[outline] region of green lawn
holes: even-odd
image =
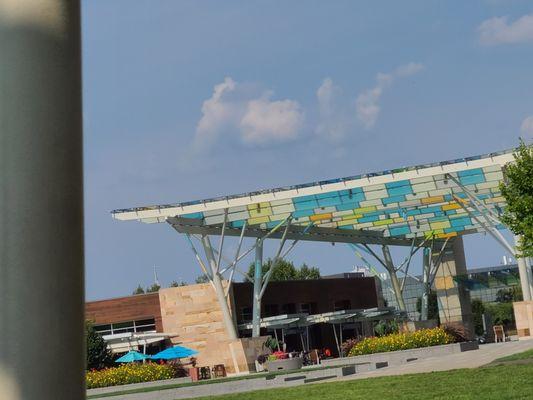
[[[524,352],[515,354],[497,359],[492,363],[505,362],[515,361],[524,360],[529,360],[529,359],[533,360],[533,349],[531,349]]]
[[[387,377],[372,378],[340,382],[325,383],[282,389],[276,389],[229,395],[204,397],[200,399],[235,400],[264,400],[264,398],[290,400],[308,400],[312,399],[337,400],[377,399],[381,400],[392,399],[396,400],[439,399],[490,399],[533,399],[533,364],[483,367],[475,369],[467,369]]]

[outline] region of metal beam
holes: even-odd
[[[312,226],[310,229],[304,226],[292,224],[287,236],[288,240],[300,240],[324,242],[375,244],[385,244],[401,246],[411,246],[412,239],[385,237],[381,232],[358,230],[344,230]],[[167,222],[173,226],[179,233],[186,233],[206,235],[220,235],[220,226],[204,226],[200,220],[178,217],[171,218],[167,218]],[[262,228],[258,225],[248,226],[245,237],[281,239],[282,233],[278,230],[274,231]],[[240,236],[241,230],[237,228],[226,227],[226,236]],[[422,243],[425,238],[416,238],[417,243]],[[286,220],[280,222],[280,226],[285,224]]]
[[[425,248],[423,252],[423,281],[424,291],[422,296],[421,307],[421,311],[420,320],[425,321],[428,319],[428,304],[430,289],[430,280],[431,258],[431,251],[429,248]]]
[[[508,243],[498,230],[494,227],[492,222],[487,218],[483,221],[472,213],[467,207],[463,200],[454,195],[454,198],[459,205],[467,212],[469,216],[477,222],[499,243],[514,257],[516,257],[516,252],[514,248]]]
[[[402,311],[406,311],[406,307],[401,290],[401,288],[392,259],[388,246],[384,245],[383,244],[382,249],[385,265],[388,272],[395,295],[399,310]]]
[[[282,258],[280,256],[286,240],[286,236],[290,225],[290,220],[288,220],[284,233],[282,237],[279,245],[278,250],[271,264],[271,267],[264,277],[264,282],[261,288],[260,294],[260,298],[262,298],[267,287],[270,279],[275,269]]]
[[[253,305],[252,328],[252,337],[259,337],[260,335],[261,304],[261,295],[260,295],[262,283],[262,275],[263,253],[263,243],[261,239],[256,239],[255,256],[254,274],[253,291]]]
[[[212,280],[217,298],[220,306],[225,327],[227,331],[228,337],[230,340],[237,339],[237,331],[229,307],[225,294],[220,275],[216,268],[216,261],[211,243],[208,236],[202,236],[202,242],[206,256],[211,268],[212,276]]]
[[[223,224],[221,229],[220,240],[219,244],[217,260],[216,265],[217,273],[220,269],[220,263],[222,255],[223,246],[224,242],[226,225],[228,220],[228,211],[227,207],[224,211],[224,219]]]
[[[247,223],[247,221],[245,221],[243,226],[241,229],[241,233],[236,251],[235,257],[234,258],[233,267],[230,274],[228,285],[226,291],[226,298],[228,295],[230,290],[233,283],[233,278],[236,268],[237,261],[239,256],[241,247],[243,242],[244,234],[246,229]],[[220,272],[222,273],[221,274],[225,272],[225,270]]]

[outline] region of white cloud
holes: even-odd
[[[226,77],[223,82],[214,86],[213,94],[209,99],[205,100],[202,106],[202,116],[197,125],[195,139],[194,143],[196,148],[202,148],[210,145],[215,141],[217,137],[238,114],[238,107],[232,102],[227,101],[223,98],[229,93],[235,91],[236,87],[236,83],[231,77]]]
[[[521,132],[525,135],[533,138],[533,115],[529,116],[524,119],[521,125]]]
[[[533,14],[529,14],[521,17],[513,22],[508,23],[508,17],[496,17],[488,19],[482,22],[477,29],[479,36],[480,43],[486,45],[511,44],[516,43],[533,42]]]
[[[266,97],[249,101],[247,105],[247,110],[241,121],[240,125],[242,137],[245,142],[255,144],[262,144],[274,141],[280,142],[295,139],[303,126],[304,116],[303,112],[298,102],[291,100],[270,101],[267,95]]]
[[[304,114],[298,102],[291,100],[270,100],[273,94],[270,90],[262,93],[251,93],[249,86],[235,81],[227,76],[224,81],[214,86],[213,93],[209,99],[205,100],[202,106],[202,116],[197,125],[193,146],[194,150],[199,151],[206,150],[211,146],[223,135],[237,135],[243,143],[265,145],[270,142],[278,142],[291,140],[297,137],[303,125]]]
[[[424,67],[423,65],[419,63],[414,63],[412,62],[405,65],[401,66],[399,66],[395,71],[395,75],[399,77],[406,77],[417,73],[421,71]]]
[[[384,91],[393,83],[396,78],[406,77],[415,74],[424,68],[422,64],[414,63],[410,63],[396,68],[392,73],[378,73],[376,77],[376,86],[361,93],[356,100],[356,109],[357,117],[367,130],[368,129],[372,128],[376,122],[380,112],[380,108],[379,101]]]
[[[332,79],[328,77],[321,84],[316,93],[318,103],[319,119],[315,132],[322,137],[326,137],[332,140],[337,141],[343,138],[350,129],[353,124],[353,119],[349,115],[349,110],[345,110],[339,103],[339,99],[342,93],[341,88],[337,86],[333,83]]]

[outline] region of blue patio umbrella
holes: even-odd
[[[176,346],[165,349],[150,358],[154,359],[161,359],[168,360],[173,359],[190,357],[194,355],[198,354],[198,352],[192,349],[187,348],[182,346]]]
[[[140,353],[136,351],[130,351],[124,355],[116,360],[114,361],[116,362],[129,363],[129,362],[140,361],[151,358],[150,356]]]

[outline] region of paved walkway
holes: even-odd
[[[481,345],[477,350],[424,359],[397,366],[392,366],[367,372],[362,372],[344,377],[325,380],[322,382],[342,381],[375,377],[448,370],[466,368],[476,368],[487,364],[498,358],[528,350],[533,348],[533,340]],[[296,386],[305,383],[301,380],[290,382],[283,382],[279,380],[249,379],[186,387],[164,390],[109,397],[110,400],[171,400],[236,393],[279,387]]]
[[[359,374],[337,379],[340,380],[348,380],[369,378],[371,377],[401,375],[405,374],[431,372],[465,368],[476,368],[487,364],[499,358],[513,354],[522,352],[533,348],[533,340],[526,340],[510,342],[487,344],[480,346],[479,350],[470,351],[433,358],[429,358],[398,366],[393,366],[373,371],[358,373]]]

